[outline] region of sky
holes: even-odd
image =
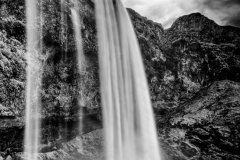
[[[125,6],[126,7],[131,8],[143,16],[154,21],[162,24],[165,29],[170,27],[175,20],[181,16],[186,15],[192,13],[199,12],[210,19],[214,20],[217,24],[222,25],[230,25],[240,27],[240,0],[122,0]]]

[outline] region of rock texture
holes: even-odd
[[[166,160],[205,159],[239,159],[239,126],[239,97],[240,65],[240,29],[229,26],[220,26],[199,13],[195,13],[181,17],[175,21],[169,29],[164,29],[161,24],[151,21],[128,8],[129,14],[132,20],[142,53],[153,105],[156,116],[160,140]],[[83,125],[82,135],[102,127],[98,72],[98,61],[95,17],[94,12],[94,5],[91,0],[79,0],[77,9],[81,19],[84,52],[85,56],[84,69],[80,74],[77,69],[75,40],[70,11],[73,1],[64,1],[61,5],[59,1],[47,0],[43,2],[44,19],[42,23],[43,29],[43,54],[39,57],[42,62],[43,77],[41,95],[42,93],[42,114],[43,118],[41,140],[41,159],[56,159],[61,156],[67,159],[81,158],[90,159],[100,157],[100,151],[95,155],[91,152],[91,157],[83,156],[85,151],[77,151],[80,147],[76,145],[80,138],[76,138],[79,134],[79,112],[83,113]],[[16,157],[14,152],[22,152],[23,148],[24,114],[25,103],[26,69],[25,6],[25,0],[0,0],[0,7],[0,144],[0,158]],[[90,152],[91,148],[94,144],[85,142]],[[100,139],[96,139],[96,143],[100,143]],[[94,138],[90,141],[95,143]],[[98,144],[97,150],[101,148]]]
[[[85,6],[77,9],[82,18],[81,21],[83,40],[83,47],[85,55],[84,68],[83,72],[79,73],[77,69],[75,40],[70,9],[73,5],[72,2],[64,2],[61,6],[60,1],[48,1],[43,1],[43,13],[42,31],[43,53],[38,57],[42,63],[43,76],[41,92],[42,98],[42,132],[41,137],[43,145],[47,145],[48,141],[55,142],[60,136],[63,143],[77,136],[79,133],[84,134],[96,129],[102,128],[101,115],[99,104],[100,100],[99,95],[98,66],[97,59],[96,34],[93,5],[92,1],[79,1],[77,6]],[[3,154],[22,151],[23,147],[24,118],[25,104],[26,70],[26,58],[25,60],[26,49],[25,24],[26,26],[25,9],[25,0],[13,1],[3,0],[0,3],[0,10],[1,14],[0,21],[0,112],[0,150]],[[82,131],[79,131],[79,115],[80,111],[83,121]]]
[[[55,148],[53,152],[51,149],[49,151],[45,153],[40,153],[38,157],[39,160],[80,160],[78,159],[85,160],[102,160],[104,159],[103,148],[103,141],[102,130],[96,130],[92,132],[82,136],[78,136],[75,138],[65,143],[63,143],[62,142],[60,150]],[[17,160],[24,160],[24,154],[20,153],[19,153],[11,157]]]
[[[240,66],[240,42],[240,29],[229,26],[220,26],[211,20],[199,13],[195,13],[181,17],[174,22],[171,28],[164,30],[161,25],[153,22],[141,16],[130,8],[129,10],[141,48],[146,68],[146,72],[148,76],[149,83],[153,104],[157,110],[161,108],[169,109],[177,107],[188,100],[204,87],[210,85],[215,81],[228,79],[236,81],[240,80],[239,74]]]
[[[159,133],[163,147],[171,159],[181,160],[194,159],[202,159],[206,160],[219,159],[217,160],[230,159],[235,160],[240,159],[240,129],[239,125],[240,121],[240,83],[232,81],[227,80],[223,81],[216,81],[210,86],[200,92],[189,101],[184,104],[170,115],[166,119],[165,124],[160,121],[158,126],[162,128]]]

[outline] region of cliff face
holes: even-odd
[[[159,136],[161,140],[161,144],[169,157],[169,159],[179,160],[196,159],[220,159],[218,160],[229,159],[236,160],[240,158],[239,149],[240,151],[240,129],[238,124],[240,123],[239,113],[240,109],[240,83],[232,81],[226,80],[224,81],[217,81],[212,84],[208,88],[204,89],[168,116],[165,122],[160,120],[158,124],[159,130]]]
[[[81,21],[85,58],[84,65],[84,70],[80,75],[77,69],[75,40],[71,16],[70,7],[74,5],[70,2],[64,2],[61,7],[59,1],[43,1],[43,12],[42,31],[43,53],[38,56],[42,64],[42,87],[40,92],[42,97],[42,126],[41,135],[42,143],[46,144],[49,140],[54,142],[57,138],[62,137],[62,142],[68,141],[78,135],[79,118],[78,114],[81,110],[83,118],[83,128],[82,133],[87,133],[91,131],[102,127],[101,121],[101,116],[99,104],[100,100],[99,90],[96,34],[93,4],[91,1],[79,1],[79,5],[83,8],[78,8],[78,12],[82,18]],[[23,147],[24,116],[25,112],[26,67],[26,45],[25,28],[26,24],[25,11],[25,0],[13,1],[2,0],[0,3],[1,8],[0,27],[0,85],[1,89],[0,94],[0,133],[1,137],[0,146],[0,150],[5,152],[9,147],[14,152],[22,151]]]
[[[164,30],[161,26],[146,19],[130,9],[130,13],[141,48],[148,78],[152,101],[156,116],[158,126],[161,145],[166,154],[164,158],[173,160],[202,159],[239,159],[239,141],[240,129],[237,124],[239,124],[239,86],[240,76],[240,29],[229,26],[220,26],[199,13],[195,13],[181,17],[174,22],[171,28]]]
[[[239,109],[236,105],[239,99],[238,88],[240,77],[240,29],[228,26],[220,26],[199,13],[195,13],[181,17],[174,22],[171,28],[165,29],[159,24],[147,19],[132,10],[128,9],[139,43],[142,52],[153,105],[159,129],[159,136],[169,159],[195,159],[199,158],[210,159],[209,155],[216,154],[218,159],[223,159],[231,156],[239,158],[239,156],[235,151],[239,148],[238,137],[240,130],[233,124],[238,124]],[[98,71],[98,63],[96,29],[94,11],[94,4],[89,0],[79,0],[79,12],[81,19],[84,53],[86,57],[84,64],[85,70],[79,74],[77,69],[75,40],[70,11],[72,5],[71,1],[61,4],[53,0],[43,1],[44,20],[43,25],[43,53],[40,57],[43,66],[42,103],[43,126],[42,133],[42,144],[55,140],[61,135],[63,142],[68,141],[78,135],[78,113],[81,108],[83,112],[84,124],[83,134],[102,127],[101,122],[101,114]],[[26,63],[25,56],[26,52],[25,23],[25,7],[24,0],[1,0],[0,5],[0,89],[0,151],[5,153],[8,148],[17,152],[22,150],[22,141],[23,137],[26,77]],[[235,133],[231,136],[217,138],[221,133],[216,128],[224,129],[225,125],[230,133]],[[224,86],[220,91],[213,86]],[[209,150],[203,150],[207,143]],[[228,113],[235,116],[224,117]],[[200,134],[208,134],[207,139]],[[222,116],[226,119],[218,120]]]
[[[214,22],[205,17],[199,13],[195,13],[181,17],[174,22],[171,28],[165,30],[158,24],[152,22],[141,16],[132,10],[129,10],[132,18],[135,29],[141,48],[143,55],[147,73],[154,107],[158,110],[160,108],[175,108],[186,101],[197,93],[202,88],[208,86],[214,82],[214,81],[227,79],[236,81],[240,80],[239,70],[240,64],[240,48],[239,44],[240,38],[240,29],[238,28],[227,26],[219,26]]]

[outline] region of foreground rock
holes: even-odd
[[[200,159],[207,160],[223,160],[227,159],[236,160],[240,159],[240,118],[240,83],[225,80],[227,81],[220,81],[216,82],[209,87],[203,90],[197,95],[191,99],[191,101],[187,102],[181,106],[167,118],[165,124],[159,122],[159,132],[163,148],[171,160],[188,160],[186,159],[196,160]]]
[[[102,130],[95,130],[95,131],[85,134],[81,136],[78,136],[70,141],[60,144],[63,146],[59,149],[54,151],[50,150],[48,152],[44,153],[40,153],[38,157],[39,160],[90,160],[103,160],[104,156],[103,155],[103,139]],[[22,153],[18,153],[16,154],[11,156],[12,160],[24,160],[24,154]]]
[[[81,119],[84,120],[80,123],[79,120],[66,119],[62,117],[57,120],[49,118],[42,120],[42,127],[40,128],[41,134],[41,143],[39,149],[39,151],[43,153],[61,149],[62,148],[62,144],[73,140],[76,136],[86,134],[95,130],[102,128],[102,121],[98,117],[98,115],[90,114],[85,116]],[[23,152],[24,148],[23,149],[24,131],[24,124],[21,120],[5,118],[6,119],[0,119],[0,134],[1,138],[0,149],[0,153],[4,158],[8,155],[13,155],[18,152]],[[81,131],[78,127],[81,125]]]

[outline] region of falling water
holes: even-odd
[[[78,68],[80,75],[81,75],[84,70],[84,66],[83,63],[85,59],[83,52],[82,39],[81,31],[81,27],[79,13],[77,12],[78,8],[78,7],[77,3],[74,3],[74,8],[71,9],[71,11],[73,26],[75,35],[75,39],[77,51],[77,56]],[[82,108],[80,108],[79,113],[79,131],[81,134],[83,125],[82,122]]]
[[[97,25],[98,33],[99,55],[100,70],[101,92],[103,112],[104,121],[106,160],[161,160],[160,156],[157,135],[151,103],[143,63],[138,44],[129,16],[122,3],[121,0],[95,0],[96,9]]]
[[[76,10],[77,8],[75,5],[75,9],[71,9],[72,20],[75,34],[75,39],[77,51],[77,56],[78,68],[80,73],[80,75],[83,69],[84,56],[82,46],[82,41],[81,30],[80,19],[79,15]]]
[[[129,17],[121,1],[122,0],[95,0],[98,35],[100,71],[101,92],[104,122],[106,160],[161,160],[159,150],[158,142],[151,103],[143,63],[135,34]],[[40,14],[36,4],[38,0],[26,0],[27,16],[27,81],[26,104],[26,118],[25,141],[25,153],[27,153],[26,160],[37,160],[37,155],[39,143],[40,117],[40,112],[41,106],[39,93],[41,85],[41,64],[39,61],[39,55],[43,52],[41,48],[42,44],[39,40],[41,36],[42,30],[38,28],[37,18]],[[81,75],[84,59],[82,47],[80,19],[75,5],[71,10],[72,19],[75,33],[78,56],[78,68]]]
[[[26,160],[37,160],[37,155],[39,143],[40,122],[39,117],[40,119],[40,110],[41,106],[39,93],[41,85],[41,64],[39,60],[39,56],[41,53],[41,48],[42,44],[39,40],[41,36],[41,29],[37,26],[41,26],[40,21],[36,18],[40,17],[41,19],[41,15],[37,6],[37,0],[26,0],[27,28],[27,58],[26,56],[27,62],[27,75],[26,98],[26,111],[25,115],[26,121],[24,145],[24,149],[26,154]]]
[[[61,44],[61,52],[63,53],[62,58],[63,61],[67,59],[66,55],[67,57],[67,54],[66,53],[68,49],[68,35],[67,31],[68,33],[67,18],[67,12],[66,14],[67,7],[66,9],[67,5],[66,7],[67,3],[66,0],[60,0],[61,8],[61,30],[60,34],[61,40],[60,38]]]

